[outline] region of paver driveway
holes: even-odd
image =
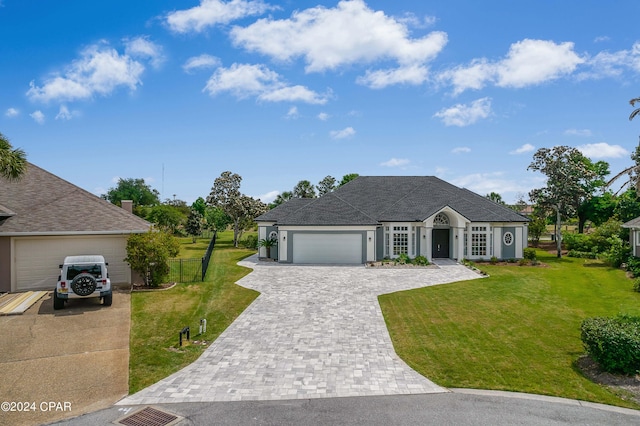
[[[255,270],[239,281],[239,285],[257,290],[261,294],[237,319],[193,364],[149,387],[120,401],[120,405],[239,400],[267,400],[446,392],[410,368],[395,354],[377,299],[378,295],[396,291],[476,278],[480,276],[461,265],[449,265],[436,269],[373,269],[362,266],[308,266],[261,263],[253,256],[239,263]]]

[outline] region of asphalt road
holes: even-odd
[[[303,400],[189,403],[157,405],[153,407],[184,417],[178,425],[334,425],[459,425],[533,425],[537,426],[558,425],[640,425],[640,411],[632,410],[562,399],[512,393],[459,390],[451,393],[414,395],[332,398],[307,399]],[[115,406],[111,408],[54,424],[61,425],[108,425],[122,417],[130,415],[143,406]]]

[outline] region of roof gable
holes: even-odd
[[[12,181],[0,179],[0,205],[4,206],[3,210],[14,213],[0,224],[0,235],[29,233],[34,234],[111,233],[145,232],[151,225],[142,219],[32,164],[28,163],[27,170],[20,180]]]

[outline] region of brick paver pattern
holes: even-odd
[[[262,293],[211,346],[191,365],[147,388],[120,401],[118,405],[247,400],[270,400],[427,393],[447,392],[416,372],[396,356],[376,296],[391,292],[478,278],[478,274],[463,266],[450,262],[435,269],[387,269],[358,266],[305,266],[260,262],[253,256],[239,263],[254,270],[239,281],[239,285],[256,290]]]

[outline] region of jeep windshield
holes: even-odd
[[[91,264],[75,265],[76,264],[67,266],[67,280],[72,280],[78,275],[82,273],[89,273],[97,279],[102,278],[102,268],[100,264]]]

